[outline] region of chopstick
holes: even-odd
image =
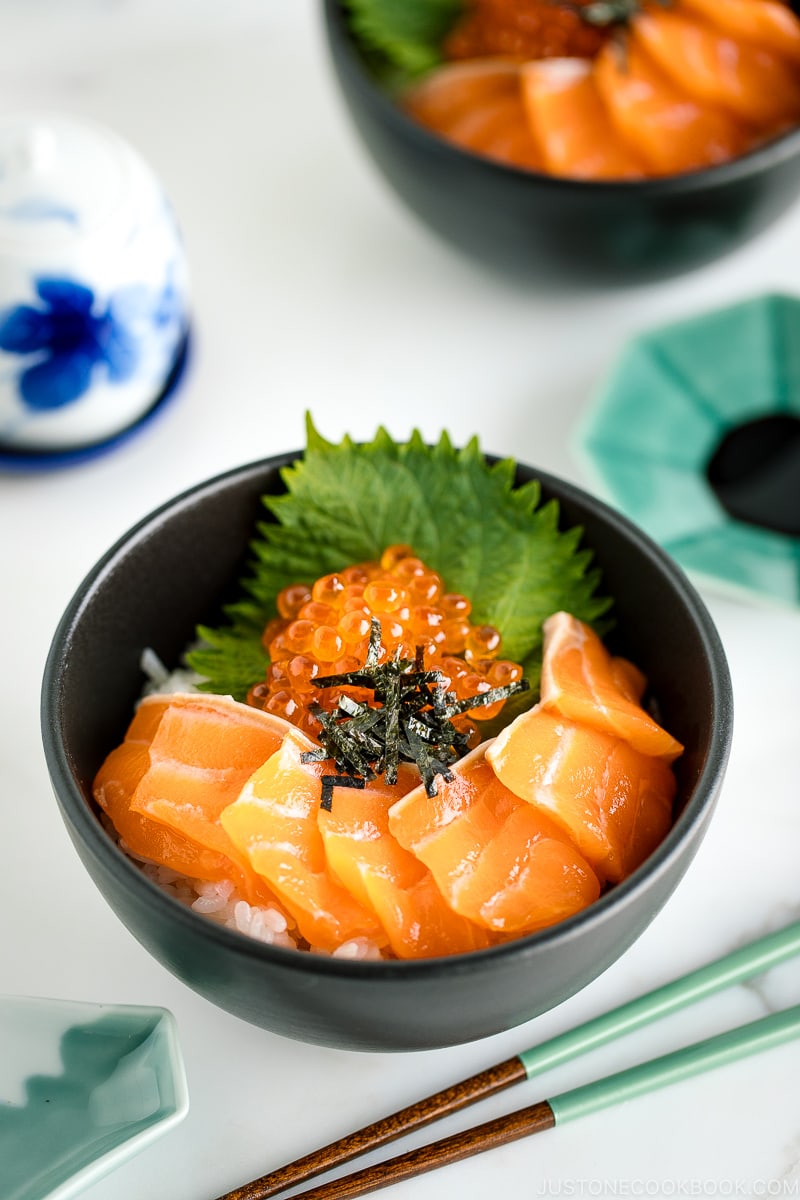
[[[777,1046],[800,1035],[800,1009],[799,1005],[648,1062],[577,1088],[481,1125],[324,1184],[295,1194],[293,1200],[348,1200],[419,1174],[585,1115],[757,1052]]]
[[[263,1200],[493,1094],[539,1074],[800,954],[800,924],[799,920],[591,1020],[371,1124],[217,1198],[221,1200]],[[697,1044],[441,1140],[297,1195],[317,1200],[355,1196],[541,1130],[594,1110],[800,1035],[800,1005]]]

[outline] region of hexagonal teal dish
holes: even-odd
[[[792,605],[800,604],[800,299],[782,295],[767,295],[650,331],[631,340],[592,401],[577,434],[578,449],[604,497],[639,524],[694,577],[749,596]]]
[[[39,998],[0,996],[0,1195],[5,1200],[68,1200],[181,1121],[189,1109],[186,1081],[172,1014],[161,1008],[105,1005]]]

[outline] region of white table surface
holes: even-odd
[[[590,395],[629,334],[654,324],[770,289],[795,290],[800,266],[800,204],[762,237],[718,264],[666,284],[556,297],[491,276],[437,241],[387,191],[358,146],[335,90],[314,0],[0,0],[0,110],[59,109],[103,120],[134,143],[162,176],[183,226],[193,277],[195,336],[191,369],[177,400],[154,426],[113,455],[45,475],[0,475],[2,602],[0,629],[0,933],[0,992],[167,1006],[177,1017],[192,1099],[184,1124],[86,1192],[86,1200],[207,1200],[290,1158],[557,1032],[800,915],[797,743],[800,706],[800,612],[765,609],[703,591],[729,656],[736,701],[735,742],[723,794],[707,839],[677,892],[636,945],[584,992],[522,1028],[465,1047],[404,1055],[352,1054],[294,1043],[249,1026],[212,1006],[170,975],[133,940],[96,891],[69,842],[52,798],[40,743],[38,705],[41,673],[51,634],[74,589],[101,553],[129,526],[173,493],[227,467],[303,444],[303,410],[311,409],[323,434],[369,436],[380,422],[401,439],[415,426],[432,438],[445,426],[458,443],[477,432],[486,451],[508,453],[586,485],[572,447],[572,433]],[[800,1045],[794,1044],[625,1106],[395,1187],[396,1197],[571,1196],[795,1196],[800,1194]],[[485,1107],[499,1113],[800,999],[800,963],[794,963],[553,1074],[542,1089],[518,1088]],[[450,1123],[453,1129],[477,1120],[475,1109]]]

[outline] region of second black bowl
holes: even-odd
[[[375,81],[349,29],[341,0],[323,0],[326,32],[335,74],[347,107],[367,152],[391,187],[427,226],[469,255],[512,276],[552,281],[613,284],[650,280],[676,275],[719,258],[767,227],[796,201],[800,187],[800,128],[734,161],[681,175],[633,182],[583,182],[518,170],[469,153],[428,132],[405,115]]]

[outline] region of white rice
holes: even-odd
[[[362,937],[357,937],[344,942],[333,952],[332,957],[345,959],[362,960],[377,960],[383,957],[380,948],[369,939]]]
[[[121,849],[140,866],[144,874],[159,886],[164,892],[206,918],[261,942],[283,948],[305,950],[316,954],[351,960],[377,960],[383,957],[380,948],[369,939],[360,937],[347,940],[331,952],[307,945],[300,936],[289,914],[284,911],[277,902],[262,906],[252,905],[242,898],[231,880],[211,882],[189,878],[171,869],[144,859],[132,852],[122,840],[118,839]]]
[[[187,693],[198,692],[198,685],[204,678],[186,666],[170,672],[152,648],[145,648],[140,659],[140,666],[147,679],[141,695],[164,695],[178,692]]]

